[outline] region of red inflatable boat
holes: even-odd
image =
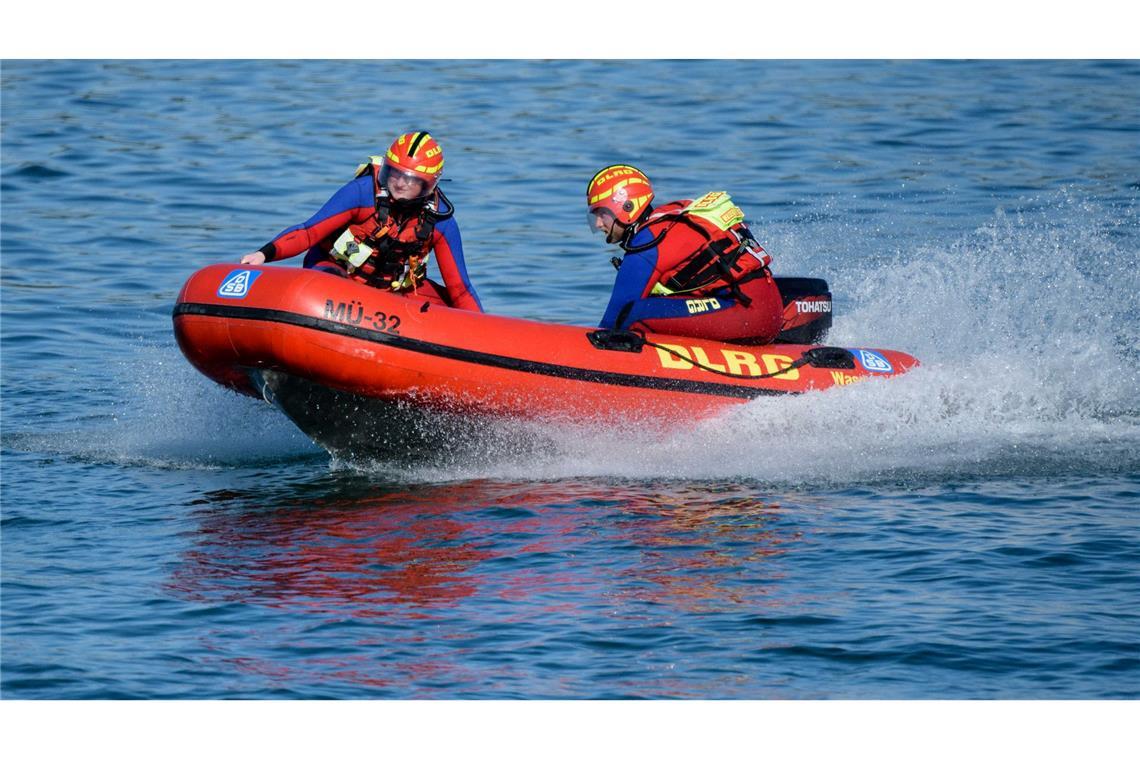
[[[397,295],[312,270],[218,264],[196,271],[182,288],[173,314],[175,333],[182,351],[194,366],[221,385],[276,403],[302,430],[329,449],[345,453],[416,445],[432,432],[438,435],[442,417],[474,426],[487,417],[610,422],[619,419],[690,421],[760,396],[800,393],[900,374],[916,366],[917,360],[902,352],[874,348],[839,348],[788,343],[754,346],[545,323],[447,308],[418,297]],[[780,338],[817,337],[830,325],[830,295],[823,280],[777,278],[786,297],[785,331]]]

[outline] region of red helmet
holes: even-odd
[[[587,200],[590,217],[608,210],[618,222],[626,226],[631,225],[639,219],[647,209],[654,196],[653,188],[647,176],[635,167],[627,165],[611,165],[597,172],[587,185]]]
[[[442,149],[428,132],[411,132],[399,136],[387,150],[379,179],[380,185],[389,188],[389,179],[394,180],[401,176],[406,180],[419,180],[420,189],[413,195],[418,198],[427,196],[434,191],[441,175],[444,162]]]

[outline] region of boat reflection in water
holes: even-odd
[[[666,630],[712,613],[764,614],[782,603],[770,591],[781,575],[778,559],[800,536],[795,528],[782,528],[780,507],[757,499],[751,487],[590,481],[545,483],[474,482],[392,488],[335,473],[311,494],[288,488],[270,496],[226,491],[212,494],[196,515],[200,525],[168,585],[181,598],[212,605],[237,602],[244,609],[282,609],[279,624],[310,646],[336,640],[298,664],[311,682],[315,667],[323,677],[386,688],[417,683],[429,676],[455,685],[502,678],[520,666],[521,652],[566,664],[569,652],[651,649],[661,643],[645,635],[646,626]],[[230,653],[220,659],[244,669],[269,667]],[[351,648],[333,630],[351,626]],[[482,652],[495,652],[476,668],[468,659]],[[268,622],[264,613],[255,613],[261,626]],[[315,615],[298,619],[298,610]]]

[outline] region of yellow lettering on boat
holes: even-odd
[[[681,345],[662,343],[655,347],[661,366],[667,369],[689,369],[695,366],[699,368],[707,367],[711,369],[740,376],[757,376],[777,372],[791,365],[794,360],[789,356],[777,354],[761,354],[759,359],[752,353],[740,350],[720,349],[725,364],[718,364],[710,360],[704,348],[697,346],[686,347]],[[773,379],[798,380],[800,376],[798,368],[777,374]],[[838,384],[855,380],[842,381],[838,379],[839,373],[832,372],[833,379]]]
[[[655,347],[662,367],[672,369],[689,369],[693,367],[692,362],[685,359],[690,358],[690,353],[685,347],[678,345],[662,343]],[[665,349],[669,349],[682,356],[677,356]]]
[[[699,347],[692,347],[692,350],[694,358],[703,368],[706,367],[721,371],[725,371],[725,365],[713,364],[707,356],[703,348]]]
[[[721,352],[725,360],[730,373],[744,376],[743,368],[748,368],[748,374],[755,376],[763,373],[754,355],[744,351],[722,349]]]
[[[833,381],[835,385],[846,385],[864,381],[869,378],[865,376],[858,376],[850,375],[840,372],[832,371],[831,374]]]
[[[762,354],[761,358],[766,369],[765,374],[773,373],[785,368],[792,364],[794,360],[790,357],[784,355],[768,354]],[[790,381],[799,380],[799,369],[795,368],[775,376],[773,379],[781,379]]]

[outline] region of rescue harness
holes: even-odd
[[[356,178],[370,170],[374,185],[374,212],[365,222],[348,226],[334,241],[329,253],[332,258],[344,265],[350,277],[372,286],[399,291],[416,290],[418,283],[426,279],[427,265],[432,248],[431,241],[436,224],[454,216],[454,206],[438,187],[427,200],[402,201],[392,198],[387,189],[379,183],[379,172],[383,165],[383,157],[372,156],[369,163],[358,166]]]
[[[649,295],[702,295],[726,288],[747,308],[752,300],[742,292],[740,286],[756,278],[768,276],[770,259],[744,222],[744,213],[733,203],[727,191],[713,191],[691,202],[680,201],[668,204],[651,213],[640,224],[629,226],[619,245],[628,254],[647,250],[661,243],[675,224],[684,224],[702,236],[705,242],[701,247],[653,286]],[[648,242],[634,246],[630,243],[637,231],[657,222],[667,222],[660,233]],[[615,267],[620,266],[620,259],[613,258]]]

